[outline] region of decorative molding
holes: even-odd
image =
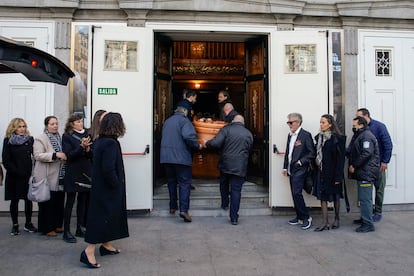
[[[55,22],[55,48],[58,49],[70,49],[71,43],[71,36],[70,38],[71,30],[71,21],[69,20],[61,20]]]
[[[192,64],[186,65],[183,64],[179,65],[174,65],[173,68],[173,74],[182,74],[201,75],[220,74],[224,74],[239,75],[244,73],[244,65],[220,65]]]
[[[355,27],[345,27],[344,30],[344,54],[347,55],[357,55],[358,53],[358,29]]]
[[[144,26],[146,22],[184,22],[228,24],[264,24],[277,25],[279,30],[292,30],[296,27],[343,27],[337,22],[344,22],[344,26],[351,26],[353,22],[360,23],[359,28],[386,28],[410,30],[414,29],[414,1],[405,0],[401,1],[394,0],[384,1],[347,0],[349,1],[329,0],[300,1],[288,0],[174,0],[169,1],[161,0],[34,0],[2,0],[0,4],[0,19],[32,19],[45,20],[65,18],[75,21],[86,21],[125,22],[130,26]]]

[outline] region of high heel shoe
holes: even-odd
[[[102,245],[101,245],[99,249],[100,254],[101,256],[108,255],[115,255],[120,253],[121,251],[118,249],[113,250],[109,250]]]
[[[335,220],[333,224],[332,225],[332,229],[338,229],[340,226],[339,220]]]
[[[314,229],[314,231],[319,232],[326,230],[329,230],[330,228],[330,226],[328,225],[323,225],[325,226],[320,226]]]
[[[100,264],[97,263],[93,264],[90,262],[87,256],[85,251],[82,251],[80,258],[80,262],[84,263],[85,264],[90,268],[95,269],[100,267]]]

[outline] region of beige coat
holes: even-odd
[[[61,163],[58,159],[54,160],[52,158],[55,151],[47,135],[46,134],[42,134],[35,138],[33,148],[33,154],[36,161],[34,169],[33,174],[35,181],[39,181],[47,177],[50,187],[50,191],[58,191],[59,175],[59,171]]]

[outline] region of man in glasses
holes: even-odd
[[[290,132],[288,136],[282,175],[289,176],[296,217],[290,220],[288,224],[295,225],[300,225],[303,230],[310,229],[312,222],[312,218],[310,216],[303,197],[302,192],[310,163],[315,159],[315,150],[312,135],[301,127],[302,121],[302,115],[298,113],[291,113],[287,116],[288,120],[287,123],[290,129]]]

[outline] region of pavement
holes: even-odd
[[[199,276],[220,275],[261,275],[377,275],[414,275],[414,211],[391,211],[383,214],[383,219],[375,225],[377,231],[369,233],[356,233],[352,220],[358,218],[358,213],[346,213],[342,215],[340,229],[318,232],[312,231],[321,220],[317,211],[312,214],[314,224],[310,230],[303,230],[298,226],[291,226],[286,222],[292,217],[287,215],[239,217],[239,225],[233,226],[226,217],[193,217],[193,223],[185,223],[177,216],[162,217],[148,216],[135,216],[128,219],[130,237],[113,242],[123,252],[113,256],[100,256],[97,249],[96,256],[102,268],[96,269],[89,269],[79,261],[80,254],[87,244],[79,238],[77,243],[70,244],[63,241],[61,235],[55,238],[48,238],[35,233],[23,232],[24,217],[19,217],[21,234],[17,236],[10,236],[11,224],[10,218],[5,214],[0,217],[0,276],[39,275],[169,275],[195,275]]]

